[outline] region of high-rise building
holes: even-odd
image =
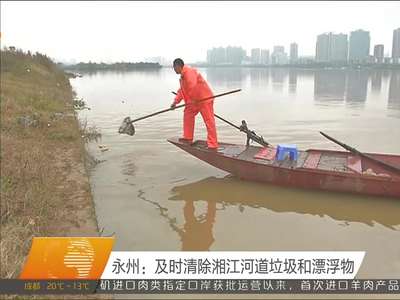
[[[293,63],[297,62],[298,58],[298,44],[296,43],[291,43],[290,46],[290,62]]]
[[[260,64],[261,52],[260,48],[254,48],[256,49],[251,49],[251,62],[254,64]]]
[[[262,49],[261,52],[260,62],[261,64],[265,64],[265,65],[269,64],[269,50],[265,49]]]
[[[274,49],[271,55],[271,63],[274,64],[286,64],[288,63],[288,59],[287,55],[284,51],[284,46],[274,46],[273,49]]]
[[[239,47],[233,47],[229,46],[225,48],[223,47],[213,48],[208,50],[207,53],[207,62],[210,64],[214,65],[225,64],[240,65],[245,58],[246,54],[245,50],[243,48]]]
[[[226,53],[225,48],[221,47],[217,48],[213,48],[207,51],[207,62],[210,64],[215,65],[222,64],[226,63]]]
[[[348,39],[346,34],[339,33],[341,34],[332,34],[331,37],[331,41],[330,56],[331,54],[330,60],[333,62],[347,62],[348,50]]]
[[[273,53],[284,53],[284,46],[281,46],[277,45],[279,46],[274,46],[273,49]]]
[[[225,64],[226,62],[226,48],[222,47],[218,47],[216,50],[216,59],[218,64]]]
[[[207,59],[206,59],[208,64],[213,64],[213,49],[209,49],[208,51],[207,49]]]
[[[400,63],[400,28],[393,30],[393,36],[392,53],[392,57],[393,63]]]
[[[383,44],[379,44],[374,46],[374,61],[377,63],[383,63],[384,57],[384,46]]]
[[[317,36],[316,49],[316,56],[315,58],[317,62],[326,62],[330,61],[330,37],[328,34],[324,33]]]
[[[366,31],[359,29],[361,30],[352,31],[350,35],[349,46],[349,61],[352,62],[362,62],[367,60],[369,56],[370,48],[370,35],[368,31]]]
[[[242,62],[245,56],[246,55],[245,50],[240,47],[234,47],[228,46],[226,49],[226,59],[227,63],[235,65],[240,65]]]
[[[327,33],[321,34],[317,36],[316,51],[316,58],[315,56],[317,62],[347,62],[347,47],[348,49],[347,34],[334,34],[331,32]]]

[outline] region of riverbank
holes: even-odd
[[[2,50],[1,55],[1,239],[0,243],[1,263],[1,278],[15,278],[19,276],[20,271],[30,247],[32,236],[98,236],[98,229],[85,161],[85,146],[82,137],[84,133],[79,125],[73,103],[74,94],[68,78],[59,67],[44,55]]]

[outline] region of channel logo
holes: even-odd
[[[114,237],[34,237],[28,257],[20,276],[21,279],[100,279],[111,253],[114,242]]]

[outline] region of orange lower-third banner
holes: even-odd
[[[365,251],[112,251],[115,237],[37,237],[32,239],[32,245],[19,279],[0,279],[0,294],[89,294],[94,293],[117,294],[240,294],[387,294],[400,295],[400,279],[357,279],[357,275],[365,256]]]
[[[355,278],[360,268],[365,255],[365,251],[112,251],[114,237],[41,237],[33,239],[31,250],[19,279],[67,279],[71,280],[126,279],[237,279],[351,279]]]

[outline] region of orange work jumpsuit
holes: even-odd
[[[197,104],[196,101],[205,98],[214,96],[207,83],[199,72],[195,69],[188,66],[184,65],[181,74],[180,83],[180,87],[175,98],[174,103],[177,104],[183,99],[187,105],[184,110],[183,129],[183,137],[189,140],[193,140],[195,120],[196,115],[200,112],[207,129],[207,144],[209,148],[217,148],[218,146],[216,128],[213,107],[214,99],[207,100],[201,103]]]

